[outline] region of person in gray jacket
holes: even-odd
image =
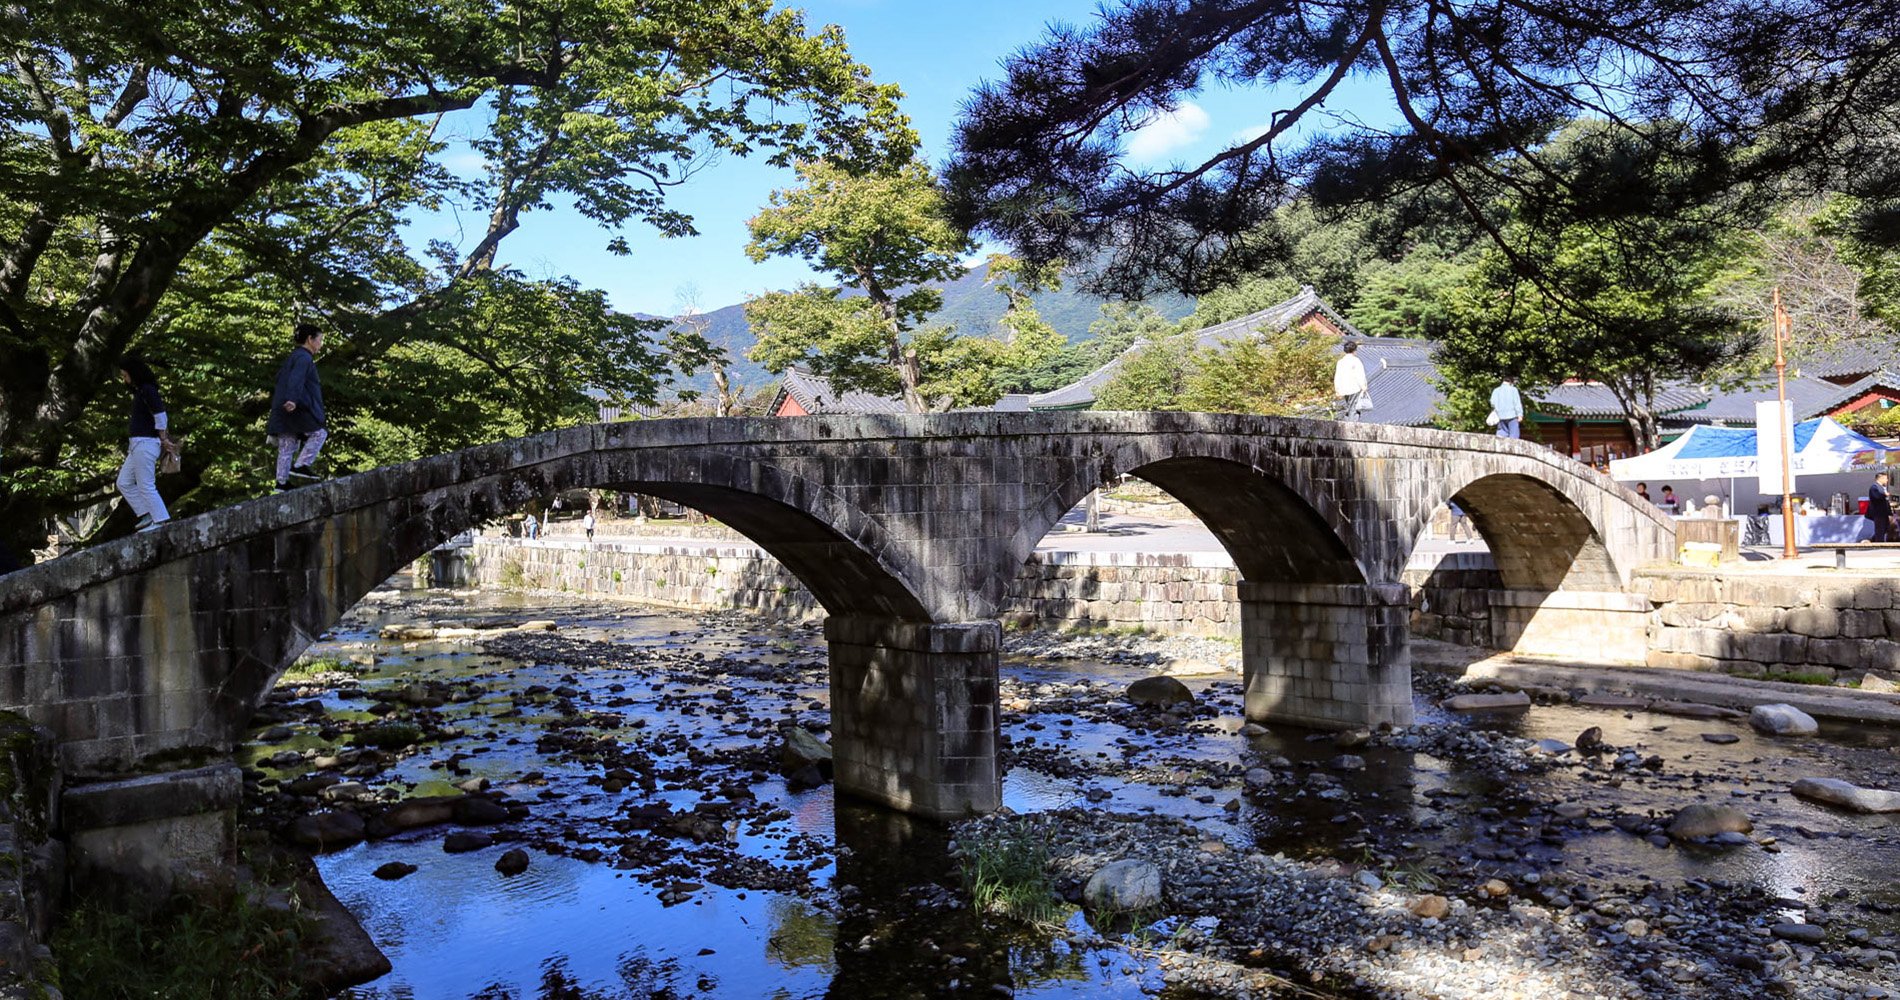
[[[294,335],[295,346],[280,367],[276,379],[267,431],[277,445],[276,488],[280,493],[293,487],[293,480],[314,481],[318,479],[312,467],[327,437],[326,418],[315,359],[323,346],[323,334],[318,327],[306,323],[297,325]]]

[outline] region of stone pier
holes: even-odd
[[[1275,584],[1241,582],[1239,586],[1242,629],[1245,714],[1250,720],[1293,724],[1326,729],[1343,729],[1387,723],[1403,725],[1413,722],[1410,675],[1409,628],[1410,611],[1409,588],[1403,585]]]
[[[835,616],[827,619],[835,782],[841,792],[930,818],[951,819],[992,811],[1001,805],[1001,785],[996,753],[999,742],[998,700],[1001,629],[997,622],[937,625],[876,618]]]

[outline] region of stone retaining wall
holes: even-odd
[[[1827,678],[1871,669],[1900,671],[1900,581],[1879,577],[1774,576],[1677,569],[1642,570],[1633,575],[1632,594],[1582,591],[1538,594],[1505,590],[1483,551],[1416,556],[1403,578],[1412,588],[1411,634],[1465,645],[1753,676],[1803,672]],[[482,537],[473,549],[475,578],[479,586],[526,586],[616,597],[687,610],[739,608],[796,616],[823,614],[800,582],[758,547],[638,541],[521,540]],[[1006,603],[1006,624],[1056,630],[1109,628],[1239,638],[1240,627],[1236,571],[1224,553],[1169,554],[1042,552],[1025,564]]]
[[[1751,677],[1773,674],[1809,674],[1819,679],[1856,678],[1869,669],[1890,673],[1900,669],[1900,580],[1882,576],[1725,574],[1709,570],[1657,569],[1635,573],[1630,588],[1649,601],[1647,663],[1652,666],[1719,672]]]
[[[471,581],[478,586],[547,589],[623,599],[685,610],[743,609],[797,617],[820,615],[823,611],[801,582],[768,554],[751,544],[709,546],[651,538],[638,540],[598,539],[593,543],[563,538],[527,540],[485,536],[477,538],[470,559]],[[1138,629],[1150,632],[1238,638],[1240,630],[1235,568],[1223,553],[1148,554],[1132,553],[1044,552],[1032,557],[1019,574],[1001,615],[1006,625],[1057,630],[1088,629]]]

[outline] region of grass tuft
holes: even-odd
[[[220,901],[179,895],[154,913],[141,912],[117,900],[91,899],[68,910],[57,928],[52,942],[58,965],[58,981],[67,1000],[293,1000],[310,995],[300,972],[300,944],[309,934],[309,919],[295,911],[264,908],[237,897]]]
[[[1049,877],[1049,855],[1047,845],[1026,828],[995,828],[983,831],[960,843],[960,865],[964,881],[977,910],[999,913],[1030,924],[1047,924],[1059,922],[1066,908],[1053,892]]]

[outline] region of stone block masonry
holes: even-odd
[[[1636,573],[1630,587],[1647,604],[1647,665],[1749,676],[1800,675],[1813,680],[1856,679],[1868,670],[1900,674],[1900,580],[1886,576],[1745,573],[1659,568]]]
[[[525,541],[506,537],[479,537],[472,550],[472,580],[477,586],[559,590],[692,611],[741,609],[799,618],[823,615],[817,600],[793,573],[756,545],[640,539],[600,539],[591,544],[575,539]],[[1001,620],[1008,626],[1056,630],[1107,629],[1239,639],[1236,568],[1223,553],[1037,552],[1020,568],[1004,600]]]
[[[998,702],[1001,630],[995,623],[928,625],[835,615],[825,621],[829,655],[834,779],[841,792],[933,819],[952,819],[993,811],[1001,805],[1001,784],[996,752],[999,742]]]
[[[1409,643],[1410,590],[1406,586],[1241,584],[1239,590],[1243,632],[1243,682],[1246,716],[1254,721],[1288,723],[1326,729],[1343,729],[1384,724],[1408,725],[1413,721]]]

